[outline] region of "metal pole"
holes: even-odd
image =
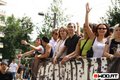
[[[56,13],[54,13],[53,24],[53,28],[56,28]]]

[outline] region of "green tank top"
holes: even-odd
[[[89,39],[88,40],[87,43],[86,40],[88,39],[83,39],[82,41],[81,39],[81,44],[80,49],[81,49],[83,45],[84,45],[84,48],[83,48],[81,56],[82,56],[86,57],[87,53],[87,51],[91,48],[93,40]],[[85,46],[84,44],[85,42],[86,42]]]

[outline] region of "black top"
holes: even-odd
[[[117,45],[120,44],[120,42],[115,41],[115,39],[112,39],[110,45],[109,52],[110,54],[114,54],[115,53],[117,49]]]
[[[67,55],[73,52],[73,50],[74,52],[79,39],[81,38],[75,34],[72,38],[70,37],[66,39],[68,40],[66,40],[64,45],[67,47]]]
[[[17,71],[18,74],[22,73],[20,72],[23,71],[25,67],[22,65],[20,65]]]
[[[12,74],[11,72],[7,72],[4,74],[3,75],[0,71],[0,80],[12,80],[13,79]]]

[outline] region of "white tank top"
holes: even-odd
[[[108,39],[104,39],[104,42],[100,42],[96,40],[98,39],[96,38],[93,45],[93,50],[94,54],[93,57],[101,58],[103,54],[104,46],[105,48],[105,43],[107,40]]]

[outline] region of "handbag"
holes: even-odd
[[[93,48],[92,47],[95,40],[95,38],[92,43],[91,47],[87,52],[87,58],[89,58],[93,57],[94,51],[93,53]]]

